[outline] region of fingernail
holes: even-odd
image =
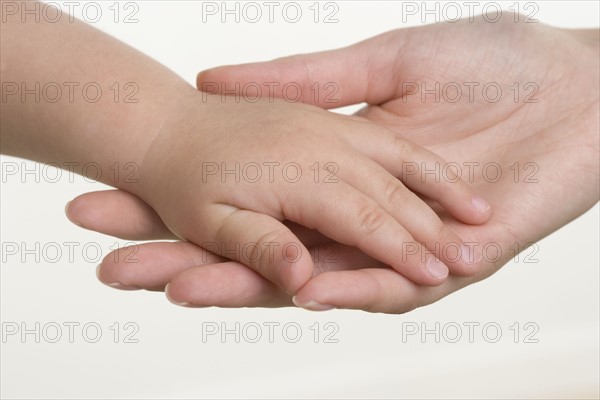
[[[430,275],[438,279],[442,279],[447,277],[449,273],[448,267],[436,258],[431,255],[427,263],[427,269]]]
[[[335,309],[336,307],[331,305],[323,304],[320,303],[314,300],[310,300],[310,301],[304,303],[300,303],[296,297],[295,295],[292,299],[293,302],[297,307],[302,308],[313,311],[325,311]]]
[[[65,206],[64,212],[68,220],[74,224],[80,227],[84,227],[78,222],[73,220],[70,216],[68,210],[70,205],[72,201],[68,201]]]
[[[107,283],[105,284],[116,289],[123,290],[141,290],[141,288],[134,286],[126,286],[118,282],[113,282],[115,283]]]
[[[191,303],[187,302],[178,302],[172,299],[169,293],[169,285],[171,284],[167,284],[165,287],[165,294],[168,300],[172,303],[179,306],[185,307],[189,307]]]
[[[476,210],[477,209],[480,213],[484,213],[487,212],[490,208],[491,207],[489,203],[485,200],[479,196],[475,195],[474,195],[472,199],[472,204]]]
[[[132,286],[127,286],[122,284],[118,282],[108,283],[103,282],[100,276],[100,272],[102,264],[99,264],[96,268],[96,275],[98,279],[99,280],[106,285],[116,289],[123,290],[141,290],[141,288],[140,287]]]
[[[471,246],[462,245],[461,248],[461,256],[465,263],[468,264],[474,264],[479,263],[482,259],[482,254]]]

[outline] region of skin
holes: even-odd
[[[417,285],[361,252],[346,246],[338,246],[337,263],[317,259],[315,276],[298,291],[293,302],[308,309],[351,308],[376,312],[401,313],[436,301],[452,292],[491,275],[528,244],[537,241],[576,218],[594,205],[599,199],[599,70],[598,30],[569,31],[538,24],[503,22],[492,25],[480,19],[472,23],[440,24],[391,32],[340,50],[286,58],[264,63],[222,67],[202,73],[198,78],[199,88],[205,82],[300,82],[337,82],[341,101],[337,106],[366,102],[368,106],[359,112],[358,116],[385,127],[431,150],[451,162],[499,163],[503,174],[497,182],[475,173],[472,187],[491,202],[494,211],[490,220],[481,226],[468,225],[455,219],[434,202],[430,203],[442,220],[466,242],[476,242],[481,250],[485,244],[494,243],[501,249],[500,257],[488,253],[480,263],[481,268],[471,277],[452,276],[438,288]],[[204,250],[188,243],[152,243],[139,246],[139,262],[127,265],[107,259],[99,269],[99,277],[103,282],[148,289],[166,289],[173,303],[191,306],[277,306],[290,304],[289,296],[245,267],[219,258],[203,259]],[[124,192],[113,191],[83,195],[68,206],[68,216],[89,229],[132,239],[170,237],[167,230],[149,206]],[[424,82],[431,88],[435,82],[497,82],[506,94],[497,102],[486,101],[480,92],[471,103],[466,95],[458,102],[440,101],[407,92],[405,82]],[[522,95],[516,102],[510,88],[516,81],[522,90],[529,81],[540,87],[533,97],[537,102],[524,102]],[[314,253],[327,239],[314,232],[301,231],[297,235]],[[124,221],[138,219],[141,224],[126,227]],[[520,166],[520,176],[515,180],[514,163]],[[93,216],[99,212],[108,218],[101,222]],[[356,67],[339,69],[335,66],[351,64]],[[150,253],[160,258],[151,262]],[[316,103],[324,108],[332,104]]]
[[[482,224],[490,218],[490,207],[464,180],[437,182],[403,175],[400,166],[407,162],[441,163],[446,162],[432,152],[396,135],[392,130],[363,118],[348,119],[314,105],[292,104],[283,100],[250,102],[201,93],[155,61],[83,23],[62,18],[57,23],[11,16],[2,23],[2,58],[3,100],[1,115],[2,153],[58,165],[95,163],[105,172],[99,180],[129,192],[150,205],[168,228],[178,238],[207,247],[246,266],[293,295],[313,276],[315,265],[306,246],[282,221],[291,221],[324,234],[338,242],[356,248],[390,266],[396,273],[422,285],[437,286],[447,278],[450,268],[454,273],[467,275],[478,269],[478,261],[463,257],[453,261],[436,250],[437,243],[462,245],[462,239],[446,226],[428,204],[413,191],[441,203],[450,214],[468,224]],[[92,102],[64,95],[55,102],[17,94],[18,88],[44,86],[49,82],[94,82],[106,91],[116,82],[134,82],[139,88],[138,103],[116,102],[112,93]],[[280,166],[293,161],[302,173],[298,179],[285,178],[281,172],[271,175],[265,166],[258,181],[207,173],[206,164],[231,169],[236,163]],[[309,172],[315,163],[331,163],[337,170],[331,182],[313,178]],[[139,166],[139,178],[131,182],[108,172],[113,164]],[[410,242],[417,251],[413,254],[404,255],[403,246]]]
[[[466,183],[423,181],[414,176],[401,177],[403,162],[445,163],[437,155],[396,136],[393,132],[365,120],[349,119],[312,106],[281,101],[237,102],[230,96],[223,103],[218,96],[209,96],[205,102],[197,91],[179,107],[175,117],[167,122],[152,144],[142,164],[140,180],[143,186],[138,193],[161,217],[167,227],[179,237],[209,248],[214,252],[245,264],[293,294],[311,278],[314,266],[307,248],[282,221],[287,220],[318,231],[343,244],[356,247],[417,283],[425,285],[440,285],[448,274],[448,269],[426,250],[436,253],[435,243],[462,243],[461,238],[445,228],[437,214],[408,187],[442,203],[456,216],[468,223],[483,223],[491,211],[487,207],[478,212],[473,205],[473,193]],[[461,259],[454,262],[440,253],[439,258],[458,273],[470,273],[473,264]],[[326,180],[326,170],[318,178],[313,171],[315,163],[335,165],[337,172]],[[251,170],[237,176],[220,174],[216,169],[233,169],[236,164],[242,169],[251,164]],[[418,243],[415,254],[403,256],[402,249],[404,243]],[[279,168],[291,162],[297,163],[293,170]],[[211,163],[214,174],[207,174],[207,163]]]

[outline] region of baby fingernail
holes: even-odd
[[[435,257],[430,257],[427,263],[427,269],[430,275],[438,279],[442,279],[447,277],[449,273],[449,268]]]
[[[475,195],[472,199],[472,203],[473,207],[479,211],[480,213],[484,213],[488,211],[491,207],[489,203],[485,200],[479,196]]]
[[[292,299],[293,302],[297,307],[302,308],[313,311],[325,311],[333,309],[337,308],[336,307],[331,305],[323,304],[320,303],[314,300],[310,300],[307,302],[302,303],[294,296]]]

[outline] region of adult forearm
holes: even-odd
[[[593,47],[598,52],[600,49],[600,29],[594,28],[592,29],[572,29],[568,31],[574,34],[581,42]]]

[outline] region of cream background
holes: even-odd
[[[1,264],[1,319],[3,323],[96,322],[103,328],[103,337],[96,345],[85,342],[79,334],[71,344],[64,338],[58,343],[36,343],[30,338],[24,343],[12,336],[1,347],[1,398],[343,397],[434,398],[599,397],[599,209],[596,205],[591,211],[539,243],[538,263],[511,262],[492,278],[461,291],[436,304],[404,315],[378,315],[347,311],[312,313],[295,309],[184,309],[173,306],[159,293],[115,291],[98,283],[93,272],[97,264],[89,262],[76,250],[74,262],[38,263],[11,257]],[[199,18],[200,2],[139,1],[138,24],[116,24],[106,17],[94,25],[158,59],[193,83],[197,71],[216,65],[268,59],[288,54],[322,50],[342,46],[400,26],[400,3],[367,1],[339,2],[338,24],[314,24],[309,17],[294,25],[279,19],[274,24],[220,23],[215,17],[203,24]],[[36,243],[63,242],[98,243],[105,255],[117,240],[81,229],[69,223],[62,212],[66,202],[80,193],[105,187],[77,177],[73,183],[64,178],[57,183],[35,182],[30,176],[25,184],[13,177],[1,186],[1,242]],[[430,340],[423,345],[414,336],[406,343],[401,342],[402,323],[433,323],[497,322],[503,330],[502,340],[488,344],[479,333],[472,344],[464,338],[455,344]],[[272,344],[263,339],[258,343],[210,340],[202,343],[202,323],[269,323],[297,322],[304,330],[299,343],[288,343],[279,335]],[[553,1],[539,3],[539,20],[564,27],[598,27],[598,2]],[[113,343],[109,325],[134,321],[139,327],[137,344]],[[337,343],[313,343],[309,327],[316,322],[338,324]],[[515,322],[538,324],[537,343],[514,343],[509,327]],[[1,157],[2,163],[22,160]]]

